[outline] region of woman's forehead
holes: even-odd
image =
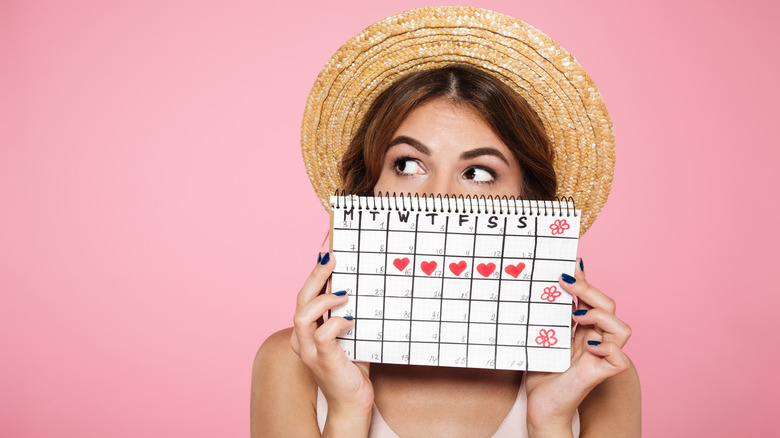
[[[408,137],[427,148],[437,148],[442,145],[459,146],[468,148],[485,147],[495,147],[509,152],[507,147],[480,114],[468,105],[459,104],[443,99],[436,99],[422,104],[411,111],[404,119],[394,133],[390,145],[394,144],[399,137]]]

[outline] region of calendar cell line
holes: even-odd
[[[525,348],[526,352],[525,371],[529,371],[528,351],[528,346],[529,342],[528,337],[530,330],[526,330],[526,335]],[[530,287],[533,288],[533,277],[534,270],[536,263],[533,263],[531,267],[531,274]],[[534,241],[533,254],[534,258],[536,254],[536,248],[538,239],[536,234],[534,234]],[[530,298],[527,304],[527,308],[526,315],[529,315],[530,320]],[[538,230],[538,219],[536,216],[534,219],[534,228]]]
[[[499,320],[501,300],[501,283],[499,280],[498,284],[496,312],[494,338],[493,338],[496,343],[498,342],[498,334]],[[506,236],[507,223],[507,219],[508,218],[504,217],[503,226],[501,229],[502,233],[501,238],[501,247],[500,254],[502,257],[505,252]],[[498,348],[496,347],[494,351],[494,368],[498,367]]]
[[[411,336],[412,324],[414,317],[414,301],[415,279],[414,270],[413,268],[412,277],[412,292],[410,300],[409,323],[409,354],[406,355],[407,360],[407,364],[411,364]],[[418,244],[417,245],[419,231],[416,227],[414,235],[414,247],[417,248]],[[419,214],[417,212],[415,222],[419,225]]]
[[[469,340],[469,330],[471,323],[472,294],[469,292],[468,305],[468,316],[467,321],[468,323],[467,328],[466,339]],[[475,223],[474,228],[475,234],[471,254],[475,254],[476,244],[477,241],[476,236],[476,231],[478,224],[479,217],[475,217]],[[469,280],[470,284],[469,289],[472,290],[473,284],[473,280],[474,276],[472,272]],[[467,347],[465,360],[467,365],[470,363],[468,358],[470,349]],[[472,267],[473,265],[473,258],[472,260]]]
[[[371,343],[375,343],[379,344],[383,343],[392,342],[398,344],[408,345],[423,344],[431,344],[435,342],[425,340],[427,341],[414,340],[410,341],[406,339],[405,333],[402,341],[395,338],[381,340],[377,339],[357,339],[358,342]],[[563,346],[555,345],[547,347],[539,345],[528,345],[528,349],[564,349],[568,350],[569,346]],[[481,345],[487,345],[501,347],[507,347],[526,348],[526,346],[519,344],[509,344],[498,342],[500,343],[478,344]],[[442,345],[478,345],[475,343],[459,342],[449,341],[440,341],[436,342]],[[337,338],[339,341],[344,340],[348,340],[350,345],[355,341],[351,338]]]
[[[562,261],[567,262],[576,260],[576,258],[536,257],[535,260],[552,261]],[[393,247],[391,246],[389,251],[380,251],[360,250],[360,254],[384,254],[388,252],[401,254],[402,251],[392,251]],[[443,251],[431,251],[427,252],[418,252],[417,255],[440,256],[442,255]],[[501,258],[501,256],[493,254],[489,255],[477,254],[476,257],[481,258]],[[350,253],[358,253],[357,249],[353,249],[333,249],[341,252]],[[511,253],[510,253],[504,257],[511,257]],[[555,239],[562,239],[564,238],[558,237]],[[525,258],[523,257],[512,257],[515,258]],[[469,237],[473,235],[465,235]],[[391,245],[389,241],[387,245]],[[499,235],[494,237],[500,237]],[[410,255],[412,252],[408,252]],[[405,249],[409,251],[408,248]]]
[[[411,321],[407,318],[397,318],[365,317],[360,317],[361,321],[384,321],[388,322],[393,321],[401,323],[408,329],[410,322],[437,322],[455,324],[460,324],[483,325],[495,328],[496,324],[494,321],[478,321],[474,320],[469,323],[462,321],[457,322],[455,321],[424,320],[413,320]],[[550,323],[541,324],[509,322],[502,322],[501,325],[512,325],[526,327],[543,327],[566,328],[569,326],[563,323],[555,324],[548,324]]]
[[[386,269],[383,277],[382,312],[383,317],[381,329],[380,334],[381,340],[384,340],[385,328],[385,322],[384,317],[386,310],[386,293],[384,293],[387,289],[387,280]],[[386,234],[385,245],[384,249],[389,249],[389,237],[390,233],[389,229],[390,221],[390,213],[388,210],[386,221],[388,225],[388,231]],[[382,361],[384,360],[383,353],[384,350],[381,347],[379,350],[379,360]],[[388,255],[385,252],[385,261],[384,265],[387,266],[387,259]]]
[[[358,296],[359,296],[358,291],[360,286],[359,282],[360,278],[360,258],[358,253],[355,258],[355,282],[354,305],[355,313],[357,316]],[[353,334],[352,339],[351,352],[352,360],[356,359],[357,343],[356,336],[359,322],[357,318],[354,321],[351,331]],[[360,229],[361,225],[362,211],[358,211],[357,213],[358,230],[356,240],[356,247],[360,249]],[[354,213],[354,208],[350,212],[350,217],[352,217]],[[344,222],[346,225],[346,212],[344,215]],[[338,267],[338,259],[336,262]]]
[[[441,348],[442,326],[442,312],[444,300],[443,301],[444,289],[444,274],[441,277],[441,293],[439,299],[439,316],[438,333],[438,337],[439,343],[437,347],[437,364],[441,364]],[[447,245],[447,241],[449,226],[449,214],[445,219],[445,231],[443,248],[446,249]]]

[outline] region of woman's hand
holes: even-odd
[[[368,377],[369,371],[368,364],[353,362],[347,358],[342,348],[335,339],[339,333],[350,328],[355,322],[335,315],[320,325],[324,313],[347,302],[348,296],[336,293],[324,293],[327,287],[327,281],[335,265],[335,260],[327,253],[318,257],[318,263],[298,293],[293,332],[290,339],[291,346],[307,367],[328,401],[328,417],[323,435],[338,431],[340,436],[356,435],[366,435],[374,400],[373,387]]]
[[[582,267],[581,260],[577,260],[574,277],[563,275],[559,281],[562,288],[573,296],[578,298],[578,303],[573,314],[573,322],[578,324],[574,333],[571,349],[571,367],[565,373],[547,373],[531,372],[527,373],[528,410],[527,415],[529,432],[533,436],[571,436],[571,421],[576,409],[592,389],[610,377],[620,374],[631,366],[631,362],[622,349],[631,335],[631,328],[615,316],[615,305],[614,301],[587,282]]]

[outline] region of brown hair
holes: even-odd
[[[523,197],[527,199],[552,199],[556,191],[556,178],[553,166],[554,151],[538,116],[530,107],[525,100],[505,84],[488,73],[468,65],[455,64],[441,68],[411,73],[398,80],[376,98],[363,118],[343,157],[340,170],[345,189],[349,192],[360,194],[373,194],[373,189],[380,176],[385,153],[394,133],[412,109],[431,99],[445,99],[457,105],[465,105],[475,110],[507,147],[511,150],[521,169]]]

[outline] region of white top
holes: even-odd
[[[527,401],[527,397],[524,374],[517,397],[511,409],[501,424],[491,437],[495,438],[528,438],[526,421]],[[400,438],[388,425],[383,418],[376,405],[374,403],[368,437],[373,438]],[[324,429],[327,413],[327,402],[322,392],[318,387],[317,410],[317,416],[320,432]],[[578,412],[575,412],[572,421],[572,431],[575,438],[579,436],[580,427]]]

